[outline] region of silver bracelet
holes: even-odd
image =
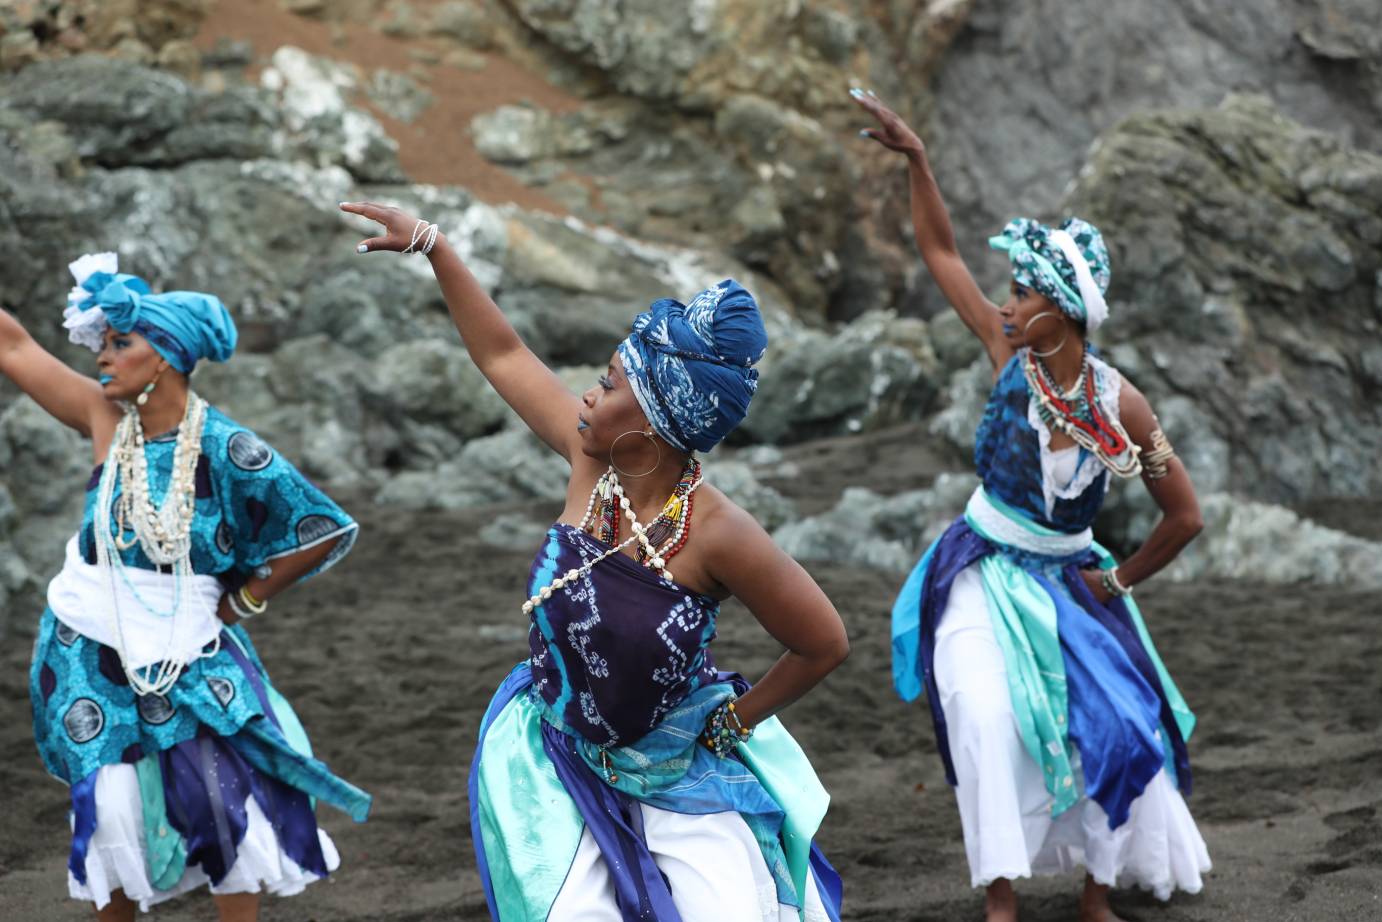
[[[409,245],[401,252],[405,254],[416,253],[428,255],[434,246],[438,232],[438,225],[419,219],[413,230]]]
[[[434,223],[429,225],[427,230],[425,242],[419,252],[425,256],[429,255],[435,245],[439,230],[438,225]]]
[[[1116,597],[1126,597],[1131,595],[1131,590],[1123,585],[1117,578],[1116,567],[1104,570],[1101,579],[1104,588],[1112,595]]]

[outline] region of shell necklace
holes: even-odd
[[[184,417],[178,431],[170,480],[161,505],[152,501],[142,422],[135,408],[130,407],[118,425],[99,484],[94,525],[97,565],[107,574],[112,590],[112,615],[121,664],[133,690],[140,695],[164,693],[174,685],[190,660],[175,653],[179,630],[179,613],[190,608],[194,597],[206,612],[204,600],[192,591],[191,528],[195,514],[195,476],[207,411],[207,403],[189,390]],[[152,664],[140,670],[129,666],[116,582],[117,575],[145,609],[170,621],[168,638],[156,670]],[[143,600],[125,573],[127,568],[120,553],[137,545],[156,568],[170,567],[174,581],[174,604],[170,612],[158,611]],[[219,633],[212,651],[201,655],[213,655],[219,648]],[[118,500],[114,495],[117,482],[122,486]],[[124,536],[127,529],[133,533],[129,539]]]
[[[1111,473],[1127,479],[1137,475],[1143,470],[1139,457],[1140,447],[1131,441],[1122,425],[1102,412],[1096,395],[1094,375],[1090,373],[1088,354],[1083,358],[1080,376],[1071,392],[1062,392],[1045,366],[1028,350],[1023,361],[1023,371],[1029,391],[1037,401],[1038,414],[1049,429],[1064,433],[1082,448],[1094,455]]]
[[[673,575],[666,567],[666,556],[681,548],[689,521],[690,498],[705,480],[699,465],[693,458],[694,472],[689,482],[684,474],[685,493],[681,493],[681,483],[664,508],[664,514],[676,503],[676,525],[667,541],[658,548],[648,533],[652,530],[641,525],[612,465],[593,487],[580,528],[586,530],[597,520],[596,502],[616,504],[630,523],[631,536],[580,567],[569,570],[541,589],[521,605],[523,614],[531,614],[533,610],[551,597],[552,593],[579,579],[604,559],[621,552],[637,540],[641,546],[641,555],[647,558],[645,565],[659,572],[660,576],[669,582],[673,581]]]

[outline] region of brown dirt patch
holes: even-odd
[[[310,20],[286,11],[278,0],[217,0],[193,41],[202,50],[210,50],[220,38],[249,42],[256,54],[249,76],[255,79],[275,49],[289,44],[314,54],[354,63],[367,75],[379,68],[409,74],[432,93],[435,101],[413,122],[404,123],[359,97],[356,102],[376,116],[400,146],[399,161],[414,182],[461,185],[489,204],[513,203],[523,208],[563,215],[568,211],[552,199],[524,185],[517,177],[479,155],[470,137],[470,119],[503,105],[528,102],[554,113],[568,112],[580,107],[581,101],[502,53],[483,53],[487,66],[477,71],[418,59],[422,57],[443,58],[454,46],[432,38],[401,39],[382,34],[373,24]]]

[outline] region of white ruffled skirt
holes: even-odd
[[[121,890],[145,912],[159,903],[208,884],[212,894],[254,893],[265,892],[282,897],[296,894],[320,877],[301,868],[281,850],[272,827],[253,797],[246,798],[247,828],[234,864],[220,884],[212,885],[202,869],[190,865],[173,889],[156,890],[149,881],[144,844],[145,831],[138,776],[133,765],[117,764],[100,767],[95,788],[97,824],[91,839],[85,866],[88,883],[80,884],[69,870],[68,881],[70,897],[93,902],[98,910],[108,904],[114,891]],[[339,854],[329,836],[319,829],[318,834],[328,870],[334,871],[340,864]]]
[[[1024,749],[1014,716],[1002,650],[996,640],[977,564],[957,575],[935,638],[935,676],[946,721],[957,783],[956,792],[973,887],[986,886],[996,880],[1069,872],[1082,864],[1097,883],[1120,887],[1140,886],[1164,901],[1177,889],[1196,894],[1202,889],[1202,875],[1212,868],[1207,849],[1183,798],[1163,769],[1132,804],[1128,822],[1111,831],[1102,807],[1086,798],[1054,819],[1042,768]]]
[[[804,910],[779,903],[775,880],[749,827],[737,812],[689,816],[640,804],[645,839],[659,870],[668,878],[673,901],[684,922],[830,922],[813,877],[809,875]],[[548,918],[586,922],[621,922],[624,918],[617,905],[614,888],[601,852],[588,828],[582,834],[578,850]]]

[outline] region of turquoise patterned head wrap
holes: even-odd
[[[734,429],[745,416],[759,379],[755,365],[767,350],[768,338],[757,303],[751,294],[733,279],[727,279],[695,296],[687,305],[673,299],[658,300],[636,318],[630,335],[618,348],[625,375],[652,428],[672,446],[682,451],[709,451]]]
[[[85,255],[68,266],[78,284],[69,294],[64,323],[71,341],[99,353],[107,326],[123,333],[140,333],[179,373],[188,374],[202,357],[220,362],[229,358],[238,343],[236,325],[221,301],[210,294],[182,291],[153,294],[149,285],[140,277],[119,272],[116,253]]]
[[[988,240],[992,248],[1007,252],[1015,281],[1042,294],[1067,315],[1085,324],[1088,332],[1094,332],[1108,317],[1108,308],[1104,296],[1110,281],[1109,258],[1106,246],[1098,229],[1082,219],[1070,217],[1056,230],[1029,218],[1016,218],[1008,223],[1001,234]]]

